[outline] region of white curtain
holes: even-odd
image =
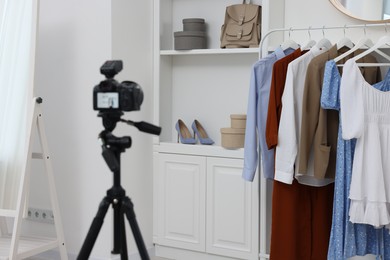
[[[14,209],[16,205],[19,189],[20,177],[23,172],[23,165],[25,158],[27,134],[26,124],[28,113],[27,109],[32,99],[33,93],[34,70],[37,17],[37,0],[0,0],[0,208],[7,209]]]

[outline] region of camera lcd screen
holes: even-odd
[[[97,107],[100,109],[110,109],[108,108],[118,109],[119,107],[119,94],[116,92],[105,92],[101,93],[97,93]]]

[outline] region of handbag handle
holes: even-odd
[[[243,3],[241,4],[246,4],[246,0],[243,0]],[[251,4],[251,0],[249,0],[249,3],[247,4]]]

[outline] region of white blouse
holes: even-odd
[[[340,87],[340,98],[342,129],[342,137],[347,140],[357,138],[352,169],[352,179],[349,197],[351,201],[349,215],[351,223],[363,223],[372,225],[377,228],[384,226],[390,229],[390,92],[384,92],[376,89],[365,81],[356,62],[352,60],[348,60],[345,64]]]
[[[275,180],[291,185],[295,176],[301,184],[306,184],[312,186],[323,186],[323,180],[317,180],[309,176],[298,176],[298,150],[302,116],[302,111],[303,95],[307,70],[308,65],[312,59],[325,51],[313,46],[308,52],[288,64],[287,74],[282,99],[282,109],[278,133],[278,143],[276,147],[275,164]],[[310,157],[308,164],[308,172],[314,172],[314,164],[313,157]]]

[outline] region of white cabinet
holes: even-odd
[[[158,172],[156,176],[157,182],[156,188],[157,218],[157,231],[155,238],[157,255],[173,259],[232,259],[258,259],[258,183],[248,183],[241,179],[243,160],[239,159],[158,153],[156,157]],[[185,254],[182,249],[188,250]]]
[[[235,159],[207,157],[207,173],[206,222],[206,251],[209,253],[243,259],[258,259],[259,246],[258,243],[259,236],[258,215],[258,182],[252,183],[245,182],[242,178],[243,159]]]
[[[206,180],[206,158],[197,156],[188,156],[160,153],[157,158],[159,171],[157,178],[159,179],[157,187],[158,220],[158,244],[163,245],[198,251],[205,251],[205,222]]]
[[[154,139],[154,219],[153,237],[157,255],[173,259],[197,260],[206,259],[258,259],[259,237],[259,203],[258,184],[245,182],[241,177],[243,164],[243,149],[227,150],[221,147],[220,132],[221,128],[230,126],[230,114],[246,114],[251,67],[259,58],[259,48],[235,49],[220,49],[220,29],[224,19],[226,5],[241,4],[243,0],[153,0],[154,17],[153,84],[153,123],[162,127],[162,134]],[[182,23],[183,18],[205,18],[208,45],[207,49],[175,51],[173,32],[183,30]],[[175,125],[179,118],[190,128],[195,119],[199,120],[209,135],[216,143],[211,146],[178,144]],[[271,28],[283,28],[284,0],[252,0],[252,3],[262,5],[262,32],[263,36]],[[269,44],[282,41],[274,36],[269,38]]]

